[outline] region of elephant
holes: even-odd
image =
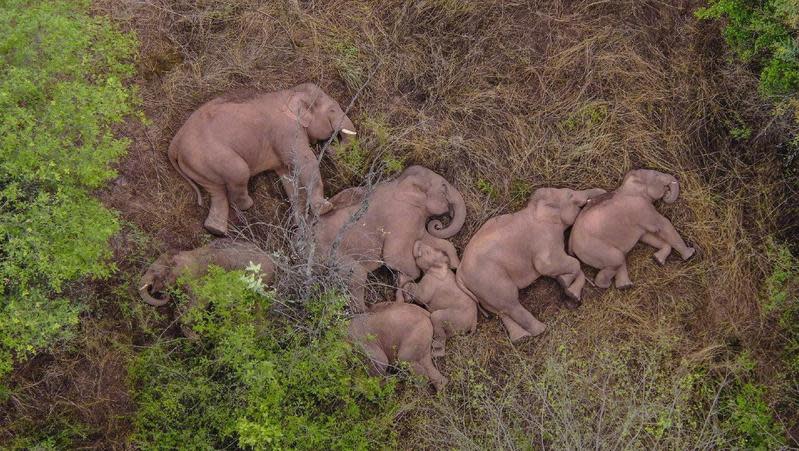
[[[269,255],[254,244],[245,242],[238,242],[231,239],[217,239],[208,245],[193,250],[185,251],[172,250],[163,254],[153,263],[149,267],[140,279],[138,293],[143,301],[153,306],[163,306],[169,302],[169,297],[165,294],[166,289],[174,284],[180,276],[186,275],[192,278],[198,278],[206,274],[210,265],[215,265],[228,270],[238,270],[247,268],[250,263],[260,265],[262,283],[271,283],[275,270],[274,264]],[[157,294],[164,294],[160,299]]]
[[[418,306],[410,304],[385,302],[371,306],[368,312],[355,315],[350,322],[348,333],[351,342],[361,346],[371,361],[369,372],[373,376],[386,374],[388,366],[400,362],[409,362],[412,372],[426,377],[438,391],[444,390],[447,380],[434,365],[431,354],[431,344],[433,337],[433,328],[429,312]]]
[[[442,357],[445,353],[445,347],[446,339],[457,334],[474,333],[477,325],[477,304],[470,296],[458,287],[454,273],[449,269],[450,263],[449,258],[446,253],[417,240],[414,246],[413,252],[418,267],[424,271],[424,275],[418,283],[410,282],[403,287],[414,300],[426,307],[431,313],[430,318],[434,329],[432,345],[432,357]]]
[[[614,278],[616,287],[622,289],[632,286],[626,263],[626,254],[640,241],[658,249],[652,256],[658,264],[663,265],[674,248],[685,261],[694,255],[695,249],[687,245],[669,220],[656,211],[653,203],[660,199],[669,204],[677,200],[680,190],[678,181],[674,176],[653,170],[640,169],[628,172],[617,190],[599,198],[581,211],[572,229],[569,241],[569,249],[580,261],[599,270],[595,278],[595,284],[601,288],[608,288]]]
[[[309,198],[312,210],[320,216],[332,209],[332,204],[325,199],[318,161],[311,147],[315,142],[326,140],[340,132],[342,144],[346,145],[356,133],[353,124],[337,102],[312,83],[305,83],[286,90],[258,94],[243,100],[224,96],[211,100],[192,113],[171,141],[168,151],[169,160],[177,171],[195,190],[199,206],[204,206],[198,184],[210,194],[210,210],[204,224],[209,233],[226,236],[230,202],[242,211],[254,205],[246,187],[250,177],[265,171],[275,171],[280,177],[282,185],[297,212],[301,204],[299,199]],[[298,180],[296,184],[293,179],[296,173]]]
[[[330,199],[334,206],[332,212],[320,217],[315,226],[315,236],[322,253],[333,258],[342,266],[352,271],[348,283],[354,310],[360,312],[365,311],[364,292],[368,273],[377,269],[383,264],[399,273],[399,287],[410,281],[418,279],[421,275],[413,254],[414,243],[421,241],[446,253],[453,268],[458,267],[459,261],[454,245],[445,239],[457,234],[465,223],[466,211],[465,202],[460,192],[440,175],[427,168],[419,166],[409,166],[395,179],[378,184],[371,193],[367,193],[365,188],[352,188],[344,190]],[[448,214],[451,220],[445,228],[439,218]],[[397,290],[397,300],[403,300],[404,296],[401,290]]]
[[[533,194],[526,207],[520,211],[492,218],[481,227],[466,246],[456,277],[459,286],[476,300],[487,311],[498,314],[513,343],[526,337],[539,335],[545,331],[545,326],[519,303],[519,290],[530,285],[542,275],[556,278],[568,296],[579,302],[585,279],[578,260],[566,254],[564,232],[573,223],[581,208],[591,199],[604,193],[603,189],[591,189],[582,191],[552,188],[539,188]]]

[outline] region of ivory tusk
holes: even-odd
[[[348,129],[342,128],[340,131],[345,134],[350,135],[356,135],[358,134],[354,131]]]
[[[150,286],[149,282],[148,284],[146,284],[139,288],[139,291],[141,291],[149,287]]]

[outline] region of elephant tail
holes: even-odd
[[[200,189],[194,181],[185,174],[180,167],[177,160],[177,156],[175,150],[174,152],[171,144],[168,155],[170,162],[174,168],[192,187],[195,191],[197,196],[197,201],[198,205],[202,207],[204,206]]]

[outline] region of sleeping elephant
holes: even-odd
[[[577,191],[568,189],[541,188],[534,192],[526,208],[518,212],[499,216],[488,220],[475,234],[465,248],[461,264],[456,275],[457,284],[484,308],[500,317],[512,341],[543,333],[546,327],[519,303],[519,290],[530,285],[542,275],[556,278],[571,298],[579,300],[585,279],[578,260],[566,254],[564,243],[564,232],[573,223],[581,208],[592,198],[606,192],[600,189]]]
[[[215,265],[227,270],[239,270],[247,268],[251,263],[259,265],[263,283],[270,283],[274,274],[274,265],[269,255],[254,244],[245,242],[237,242],[231,239],[217,239],[210,244],[193,250],[185,251],[172,250],[161,255],[156,261],[151,264],[140,280],[138,288],[139,295],[144,302],[154,306],[163,306],[169,302],[169,298],[165,295],[166,289],[175,284],[178,278],[183,275],[195,278],[204,276],[207,272],[210,265]],[[158,298],[159,293],[165,297]]]
[[[438,391],[443,389],[447,381],[434,365],[431,354],[431,345],[433,338],[433,326],[430,320],[430,314],[422,308],[413,304],[381,303],[372,306],[367,313],[362,313],[354,316],[349,327],[349,337],[351,341],[361,346],[371,362],[369,373],[373,375],[385,375],[389,365],[401,362],[409,362],[412,372],[427,377]]]
[[[229,100],[223,96],[206,103],[193,113],[178,131],[169,146],[168,155],[174,167],[196,191],[198,203],[202,207],[202,198],[198,185],[203,187],[210,195],[210,210],[203,226],[214,235],[226,235],[230,201],[242,211],[250,208],[253,202],[247,191],[248,178],[264,171],[275,171],[281,178],[281,182],[297,212],[302,204],[298,201],[308,197],[313,211],[321,216],[333,207],[325,198],[318,161],[310,147],[316,142],[325,140],[340,132],[343,144],[355,133],[353,124],[337,103],[314,84],[306,83],[289,89],[268,93],[257,94],[246,100]],[[295,185],[293,178],[296,173],[298,180]]]
[[[658,249],[652,257],[662,266],[674,248],[685,261],[695,253],[694,248],[687,246],[670,221],[655,210],[653,203],[661,198],[665,203],[674,203],[679,195],[679,183],[674,176],[651,170],[634,170],[627,173],[619,189],[599,198],[584,209],[577,218],[571,232],[569,244],[570,252],[583,262],[600,270],[595,279],[596,286],[608,288],[615,277],[616,288],[626,288],[632,285],[627,269],[626,255],[639,240]]]
[[[349,188],[330,198],[335,207],[333,211],[321,217],[315,227],[316,238],[323,253],[336,259],[338,263],[352,271],[348,284],[356,311],[365,311],[364,291],[368,273],[377,269],[383,264],[399,273],[399,287],[420,277],[420,272],[413,254],[414,244],[419,241],[446,252],[453,267],[458,267],[459,261],[454,245],[445,239],[455,235],[463,226],[466,215],[465,202],[460,192],[441,176],[429,169],[419,166],[412,166],[405,169],[396,179],[378,184],[371,193],[367,194],[364,188]],[[450,222],[445,228],[439,218],[446,215],[450,216]],[[403,300],[402,292],[397,290],[398,300]],[[360,211],[365,201],[365,211]]]

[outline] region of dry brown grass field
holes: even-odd
[[[191,248],[210,239],[201,227],[206,212],[166,158],[167,144],[185,119],[200,104],[218,95],[241,89],[276,90],[311,80],[346,107],[358,130],[359,145],[322,161],[327,196],[362,182],[373,165],[387,178],[395,168],[418,163],[440,172],[464,194],[468,208],[467,224],[454,240],[459,252],[487,218],[519,209],[536,187],[615,188],[630,168],[653,168],[679,177],[682,197],[674,204],[657,206],[699,251],[689,263],[673,257],[660,268],[640,244],[628,257],[634,288],[624,291],[587,287],[581,307],[569,310],[558,284],[546,278],[523,292],[523,304],[550,327],[545,334],[513,347],[497,318],[480,318],[477,333],[449,341],[448,354],[436,363],[451,382],[443,396],[414,384],[402,384],[401,410],[394,424],[402,448],[556,448],[731,448],[720,429],[716,394],[745,371],[736,366],[742,352],[757,364],[751,379],[770,383],[769,400],[784,427],[799,437],[796,392],[778,382],[784,368],[774,350],[779,339],[759,306],[771,265],[766,249],[773,238],[789,239],[793,219],[782,213],[789,200],[774,149],[787,135],[791,119],[773,115],[770,105],[758,95],[755,75],[729,58],[717,24],[698,22],[692,13],[703,2],[631,0],[473,1],[448,0],[388,1],[323,0],[231,1],[179,0],[106,0],[93,6],[139,36],[141,47],[136,80],[147,121],[129,121],[119,132],[133,140],[128,155],[117,166],[121,178],[98,195],[129,224],[114,243],[118,276],[84,288],[80,295],[127,299],[83,320],[90,337],[62,354],[34,360],[15,373],[17,386],[30,385],[16,408],[35,419],[66,410],[96,427],[85,446],[104,449],[124,442],[132,427],[128,419],[134,408],[126,390],[125,360],[147,343],[143,331],[165,326],[152,320],[119,320],[121,310],[143,310],[132,291],[113,287],[131,282],[153,258],[167,247]],[[250,181],[256,207],[234,218],[234,228],[262,241],[272,227],[288,223],[288,205],[274,175],[264,174]],[[732,130],[746,126],[753,131],[749,139],[735,139]],[[714,384],[702,385],[704,375],[713,375]]]

